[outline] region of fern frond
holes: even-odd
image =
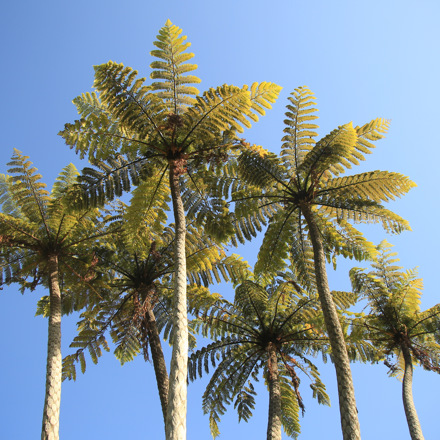
[[[314,138],[318,135],[315,130],[319,127],[312,122],[319,117],[313,114],[317,111],[315,96],[306,86],[296,88],[289,98],[290,103],[287,107],[286,118],[284,121],[286,127],[283,131],[287,134],[282,138],[283,143],[281,155],[283,159],[287,161],[290,167],[295,171],[301,165],[307,153],[313,149],[316,142]]]
[[[151,86],[152,90],[156,91],[156,95],[167,103],[168,111],[176,114],[180,114],[186,106],[191,105],[195,102],[194,96],[199,94],[198,89],[188,84],[197,84],[202,81],[195,76],[186,74],[197,69],[197,65],[186,63],[195,56],[185,51],[192,45],[186,41],[187,36],[181,36],[182,30],[167,20],[165,26],[161,28],[157,36],[157,40],[153,44],[159,49],[151,51],[151,55],[159,59],[161,61],[154,61],[149,65],[153,70],[150,76],[151,79],[160,79],[160,82],[153,82]]]
[[[356,131],[353,127],[351,122],[347,124],[339,127],[318,141],[314,147],[307,153],[301,164],[297,169],[297,173],[305,173],[311,176],[312,181],[315,177],[319,179],[326,172],[336,176],[351,168],[350,158],[357,141],[357,136]]]
[[[318,196],[324,195],[328,197],[327,203],[331,204],[333,200],[337,201],[342,199],[365,200],[371,200],[378,203],[392,200],[405,194],[412,188],[417,185],[407,177],[398,173],[383,171],[374,171],[365,173],[341,177],[332,179],[326,182],[325,188],[318,192]]]
[[[50,199],[49,193],[46,189],[46,184],[40,182],[41,175],[37,173],[37,169],[32,166],[28,156],[24,156],[19,150],[14,149],[14,153],[10,161],[7,165],[9,166],[8,173],[11,174],[11,184],[9,188],[10,194],[14,201],[14,203],[20,207],[20,211],[32,222],[38,223],[41,221],[45,224],[47,217],[46,211],[47,209],[47,204]]]
[[[255,82],[250,86],[250,91],[251,109],[248,115],[254,122],[258,122],[258,115],[265,116],[265,109],[272,109],[271,104],[275,103],[281,91],[282,87],[279,86],[273,83],[264,82],[260,83]],[[242,87],[246,90],[247,88],[246,86]]]
[[[136,133],[136,138],[142,140],[147,140],[152,136],[157,135],[161,138],[163,138],[160,126],[165,119],[168,112],[168,109],[164,102],[153,92],[151,87],[143,85],[144,78],[136,79],[137,71],[123,65],[108,61],[110,62],[95,67],[95,79],[94,86],[99,92],[103,104],[106,105],[113,118],[117,120],[119,128],[126,134],[131,133]]]
[[[239,133],[243,133],[243,127],[250,128],[251,124],[248,120],[248,117],[252,104],[249,91],[235,86],[231,86],[225,85],[215,88],[210,88],[201,95],[196,97],[196,103],[187,109],[184,116],[185,122],[189,130],[186,139],[201,138],[209,139],[213,137],[213,133],[218,133],[227,130],[233,129]]]

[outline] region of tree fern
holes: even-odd
[[[391,375],[397,375],[403,378],[403,400],[408,425],[412,439],[424,439],[412,397],[412,382],[413,364],[419,363],[426,370],[440,373],[440,346],[438,342],[438,330],[440,323],[440,308],[439,304],[421,313],[420,308],[420,298],[423,285],[421,279],[417,278],[417,272],[413,270],[403,272],[401,267],[394,265],[398,261],[397,254],[391,251],[391,245],[384,240],[378,247],[379,256],[376,262],[372,263],[372,270],[368,272],[359,268],[354,268],[349,272],[354,291],[367,299],[370,311],[363,319],[356,323],[364,332],[364,338],[370,339],[375,346],[380,350]]]
[[[267,378],[272,370],[268,360],[273,346],[279,365],[276,381],[281,383],[282,396],[281,407],[281,419],[288,436],[296,437],[299,432],[298,410],[303,404],[297,391],[298,379],[295,371],[299,369],[311,378],[315,396],[319,396],[320,403],[328,403],[328,398],[315,366],[305,355],[316,354],[327,347],[326,338],[313,333],[312,329],[321,327],[322,322],[313,300],[295,283],[291,281],[260,284],[256,281],[246,280],[237,287],[234,303],[221,299],[206,305],[205,309],[196,322],[197,327],[205,337],[213,338],[214,342],[200,349],[190,357],[189,367],[189,375],[192,380],[209,372],[211,364],[215,369],[203,397],[203,411],[209,414],[211,433],[215,438],[219,433],[218,422],[226,410],[227,405],[234,403],[234,408],[238,411],[239,419],[249,420],[255,405],[255,393],[252,383],[257,380],[260,371]]]
[[[379,223],[389,232],[398,233],[409,228],[408,223],[398,215],[383,207],[382,203],[403,195],[413,187],[414,183],[401,174],[379,171],[350,176],[340,176],[346,171],[364,159],[374,146],[373,142],[382,138],[386,132],[389,124],[386,120],[376,119],[360,127],[354,127],[352,123],[342,125],[319,140],[315,140],[317,132],[315,98],[308,88],[303,87],[294,91],[289,100],[286,117],[281,157],[254,151],[246,151],[237,159],[236,171],[249,185],[248,191],[235,191],[232,195],[237,217],[245,213],[255,218],[257,214],[267,213],[270,220],[258,257],[256,271],[279,271],[291,261],[298,261],[297,273],[302,283],[311,287],[310,267],[316,276],[316,284],[330,339],[339,383],[342,427],[344,439],[361,438],[355,403],[354,392],[344,338],[327,282],[325,260],[335,263],[337,255],[358,259],[372,258],[376,249],[349,223]],[[250,235],[246,227],[237,235],[246,238]]]
[[[156,176],[159,170],[165,170],[171,196],[176,229],[174,314],[176,335],[181,344],[174,343],[170,374],[170,401],[166,439],[177,439],[177,432],[185,432],[186,394],[186,371],[187,347],[185,231],[186,223],[180,188],[188,186],[200,193],[204,192],[204,180],[195,171],[205,166],[213,156],[226,155],[231,149],[243,147],[236,133],[251,125],[279,95],[280,87],[270,83],[254,84],[251,88],[226,85],[210,89],[199,96],[195,86],[200,80],[192,74],[197,66],[188,62],[194,57],[186,50],[190,47],[180,29],[168,20],[160,31],[154,44],[158,48],[151,53],[155,60],[150,66],[152,83],[146,86],[143,78],[137,78],[137,71],[111,61],[95,67],[95,86],[104,111],[91,112],[89,106],[79,105],[80,120],[66,126],[60,134],[69,146],[93,161],[108,162],[113,171],[102,170],[106,176],[93,176],[89,184],[79,187],[78,200],[91,199],[92,205],[117,196],[120,188],[128,189],[121,184],[122,169],[132,168],[131,180],[138,170],[145,176]],[[210,215],[199,216],[200,221],[208,224],[211,233],[222,230]],[[226,225],[227,213],[221,210],[221,226]],[[228,239],[229,232],[218,237],[224,241]],[[93,99],[93,105],[99,107],[98,100]],[[116,157],[121,165],[111,163]],[[156,210],[157,204],[151,203],[151,208]],[[98,145],[103,138],[103,149]],[[188,169],[195,173],[189,176]]]

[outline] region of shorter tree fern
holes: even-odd
[[[33,290],[39,283],[49,288],[50,297],[40,302],[37,312],[49,317],[45,402],[43,414],[42,439],[58,439],[61,386],[61,315],[83,307],[90,301],[95,292],[90,283],[95,277],[96,257],[93,250],[97,242],[104,240],[113,230],[108,227],[106,219],[101,219],[98,209],[87,209],[72,213],[63,197],[64,192],[75,180],[78,173],[73,165],[68,166],[62,171],[50,194],[46,189],[46,185],[40,181],[41,177],[26,156],[22,155],[18,150],[14,150],[14,154],[10,163],[9,176],[0,175],[0,203],[3,211],[0,215],[0,285],[15,283],[19,283],[23,292],[27,288]]]
[[[305,373],[312,381],[311,388],[319,403],[329,404],[329,399],[316,367],[308,357],[322,351],[328,351],[328,342],[322,330],[323,325],[322,316],[318,309],[316,300],[310,297],[293,281],[274,281],[270,283],[246,280],[236,288],[234,304],[220,298],[200,314],[197,323],[204,336],[209,336],[214,342],[191,355],[189,362],[189,372],[191,381],[203,374],[203,370],[208,374],[210,362],[214,367],[219,362],[203,396],[203,411],[209,414],[211,433],[215,438],[219,433],[218,422],[226,410],[225,405],[233,403],[238,412],[239,420],[249,420],[255,405],[255,394],[253,381],[258,381],[259,372],[262,372],[269,390],[270,399],[269,408],[268,439],[281,439],[281,425],[289,436],[296,438],[300,431],[299,416],[300,409],[304,412],[304,406],[299,390],[300,379],[297,372]]]
[[[368,338],[381,351],[387,365],[390,369],[391,376],[403,372],[403,399],[406,416],[412,440],[422,440],[423,436],[421,428],[412,398],[412,383],[413,365],[418,363],[427,370],[440,373],[440,347],[439,343],[440,313],[440,303],[425,311],[420,311],[420,298],[423,285],[415,270],[411,270],[404,272],[395,263],[399,261],[395,253],[391,252],[391,245],[384,240],[377,248],[380,253],[376,262],[372,264],[373,270],[369,272],[359,268],[354,268],[350,271],[350,275],[354,291],[366,298],[371,309],[370,313],[361,320],[355,321],[355,331],[359,334],[365,332],[364,337]]]

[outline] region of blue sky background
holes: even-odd
[[[357,171],[384,169],[409,175],[419,186],[389,207],[410,221],[413,231],[389,238],[375,225],[363,229],[371,240],[377,243],[386,238],[395,245],[405,269],[418,266],[425,285],[422,306],[423,310],[439,302],[438,282],[438,162],[439,79],[440,7],[439,1],[295,1],[176,1],[156,2],[135,0],[41,1],[17,1],[4,4],[0,18],[2,104],[0,108],[1,133],[0,172],[5,173],[14,147],[29,155],[50,187],[61,169],[71,161],[80,169],[85,166],[56,134],[77,116],[71,99],[92,88],[94,65],[113,60],[134,68],[148,78],[151,51],[158,32],[168,18],[188,35],[199,68],[196,74],[202,79],[200,90],[225,83],[239,86],[257,81],[273,81],[284,88],[272,110],[244,135],[247,140],[279,153],[287,97],[297,86],[306,85],[317,95],[321,136],[349,120],[358,126],[378,116],[391,119],[391,127],[386,139],[377,143],[377,150]],[[91,440],[128,438],[163,439],[162,418],[152,368],[141,357],[122,367],[112,354],[107,352],[96,367],[89,361],[86,374],[63,384],[60,433],[63,440]],[[13,285],[0,292],[0,439],[23,440],[39,438],[44,395],[47,321],[34,315],[36,302],[45,292],[41,288],[22,296]],[[409,439],[401,398],[401,382],[387,377],[385,366],[354,365],[353,372],[363,439]],[[301,385],[306,407],[300,439],[342,439],[333,365],[322,365],[321,372],[334,406],[321,408],[311,397],[307,378],[303,377]],[[414,398],[426,439],[439,439],[438,418],[439,375],[415,369]],[[267,418],[267,391],[261,386],[254,416],[249,423],[239,423],[232,407],[222,420],[220,439],[265,438]],[[201,413],[201,398],[206,380],[189,385],[188,440],[209,440],[208,418]],[[340,261],[337,272],[330,275],[331,289],[349,289],[348,271],[355,263]],[[63,321],[63,354],[72,353],[68,346],[75,334],[76,315]],[[240,249],[243,257],[253,264],[259,246],[255,241]],[[225,285],[220,292],[232,299],[232,289]]]

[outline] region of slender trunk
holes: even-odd
[[[268,350],[269,358],[268,362],[269,372],[269,412],[268,417],[267,440],[281,440],[282,429],[281,416],[281,391],[280,387],[276,347],[272,344],[270,344]]]
[[[350,364],[344,337],[335,306],[329,287],[326,270],[326,261],[321,236],[312,212],[309,206],[303,206],[302,211],[308,225],[310,237],[313,246],[314,256],[315,272],[318,292],[326,327],[332,350],[332,356],[335,367],[337,378],[341,424],[344,440],[359,440],[361,437]]]
[[[168,404],[166,422],[166,440],[186,440],[187,389],[188,334],[186,285],[187,287],[185,246],[186,226],[185,215],[179,187],[179,174],[174,162],[170,160],[170,185],[175,223],[175,280],[173,304],[173,346],[170,370]]]
[[[408,346],[402,342],[401,347],[404,359],[405,367],[402,388],[402,393],[404,408],[409,429],[412,440],[424,440],[423,434],[414,403],[412,391],[412,386],[413,368],[411,354]]]
[[[58,260],[57,256],[50,256],[48,261],[49,275],[50,305],[50,312],[48,330],[48,344],[47,357],[45,398],[41,439],[44,440],[59,440],[59,423],[60,407],[62,372],[61,339],[61,296],[58,277]]]
[[[145,320],[148,337],[153,363],[157,385],[165,424],[166,420],[167,406],[168,401],[169,381],[167,369],[160,338],[156,323],[156,318],[150,306],[145,313]]]

